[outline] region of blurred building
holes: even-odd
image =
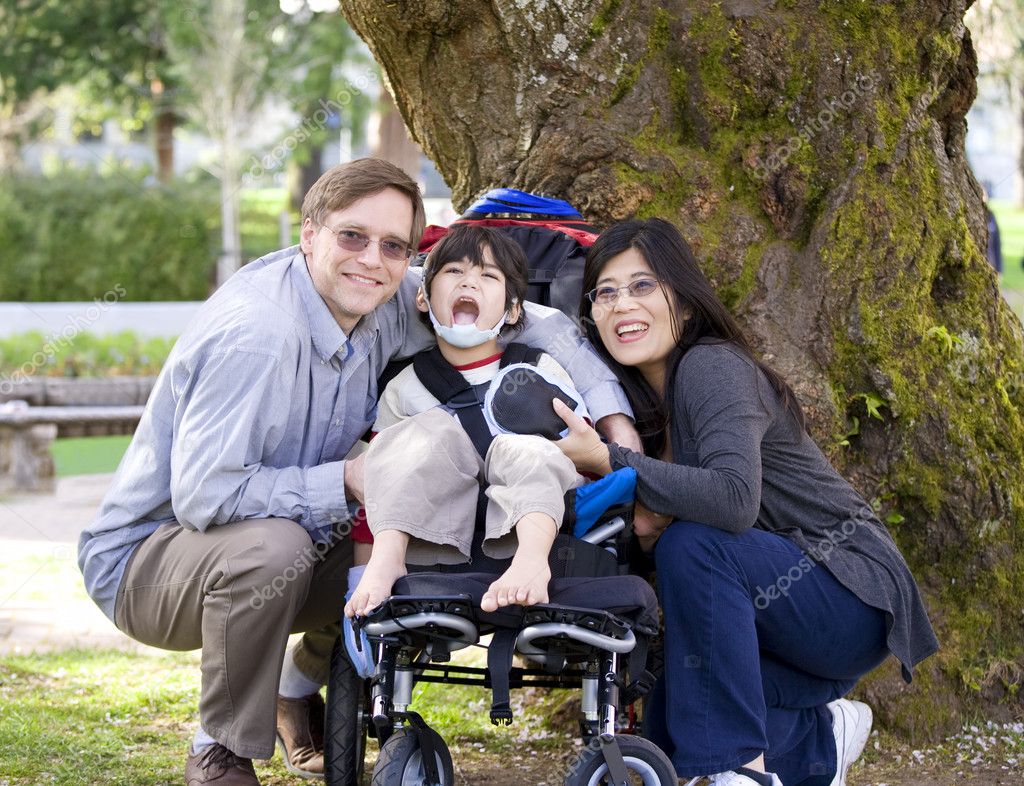
[[[990,70],[989,73],[978,73],[978,96],[968,114],[968,131],[966,141],[966,153],[976,178],[985,189],[990,199],[1009,201],[1020,204],[1024,195],[1024,181],[1021,174],[1021,154],[1024,137],[1021,126],[1024,121],[1024,109],[1017,80]]]
[[[115,166],[138,167],[156,171],[156,155],[149,133],[126,134],[115,119],[104,122],[99,133],[76,134],[73,129],[74,110],[69,93],[67,100],[54,101],[54,119],[50,133],[25,145],[21,150],[23,166],[30,172],[42,173],[53,172],[65,166],[90,169],[108,169]],[[363,136],[367,143],[353,146],[351,129],[339,127],[340,118],[327,118],[328,127],[336,128],[337,138],[323,147],[318,171],[313,177],[342,161],[369,155],[381,156],[402,167],[421,185],[427,205],[429,223],[446,223],[450,222],[450,190],[433,164],[408,137],[390,98],[384,93],[378,110],[370,116]],[[279,140],[309,120],[297,116],[284,104],[271,102],[265,108],[259,124],[249,130],[246,147],[254,151],[252,161],[257,164],[265,158],[257,151],[277,149]],[[197,169],[216,170],[217,147],[211,139],[185,125],[174,129],[173,148],[174,175],[182,176]],[[243,182],[247,187],[285,186],[287,178],[283,167],[263,175],[261,167],[253,166],[243,173]],[[252,172],[257,170],[261,173],[255,178]]]
[[[1024,184],[1021,173],[1024,117],[1024,56],[1021,44],[1024,37],[1024,21],[1018,4],[999,3],[994,0],[977,0],[965,17],[978,59],[977,97],[967,115],[966,153],[975,176],[990,198],[1020,204],[1024,201]]]

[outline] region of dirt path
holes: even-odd
[[[456,767],[456,786],[562,786],[572,754],[535,749],[528,745],[511,756],[496,757],[473,747],[452,746],[452,752]],[[945,764],[930,765],[901,763],[886,757],[870,763],[854,765],[848,776],[847,786],[960,786],[965,783],[974,786],[1024,786],[1024,770],[1007,765],[991,764],[969,765],[954,769]]]
[[[113,475],[91,475],[58,479],[55,495],[29,494],[0,497],[0,654],[49,651],[78,646],[144,651],[148,649],[122,635],[87,596],[77,564],[77,543],[80,531],[93,517]]]

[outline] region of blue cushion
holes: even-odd
[[[636,485],[636,471],[630,467],[623,467],[594,482],[578,487],[575,491],[575,525],[573,534],[579,538],[583,537],[599,520],[606,511],[612,508],[633,503]]]

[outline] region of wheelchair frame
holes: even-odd
[[[448,664],[452,652],[477,644],[480,637],[502,629],[498,625],[479,625],[470,595],[402,595],[389,597],[361,626],[373,646],[376,672],[366,685],[361,682],[354,730],[362,743],[368,734],[378,739],[381,752],[374,770],[373,786],[451,786],[453,766],[446,744],[411,707],[415,682],[475,685],[492,690],[494,682],[490,669]],[[620,715],[626,669],[624,659],[637,644],[631,625],[608,611],[542,604],[526,608],[522,626],[515,634],[515,650],[536,662],[541,668],[510,667],[507,674],[507,688],[537,687],[582,689],[580,731],[585,746],[568,770],[566,786],[631,783],[631,771],[646,786],[676,786],[677,780],[669,759],[656,745],[634,735],[635,721],[620,734]],[[346,750],[339,767],[337,749],[342,742],[331,733],[335,669],[332,664],[332,682],[328,695],[327,783],[354,786],[360,782],[364,748],[357,743],[354,757]],[[583,540],[600,545],[612,540],[627,527],[624,519],[617,517],[593,529]],[[491,720],[496,726],[512,723],[512,711],[492,707]],[[348,657],[340,640],[333,661]]]

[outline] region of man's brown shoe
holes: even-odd
[[[277,697],[277,737],[287,770],[296,775],[306,778],[324,778],[324,760],[323,756],[325,707],[323,699],[318,692],[298,699]]]
[[[237,756],[218,742],[204,748],[198,753],[194,753],[190,750],[185,769],[185,786],[202,786],[209,783],[215,786],[260,786],[253,767],[252,760]]]

